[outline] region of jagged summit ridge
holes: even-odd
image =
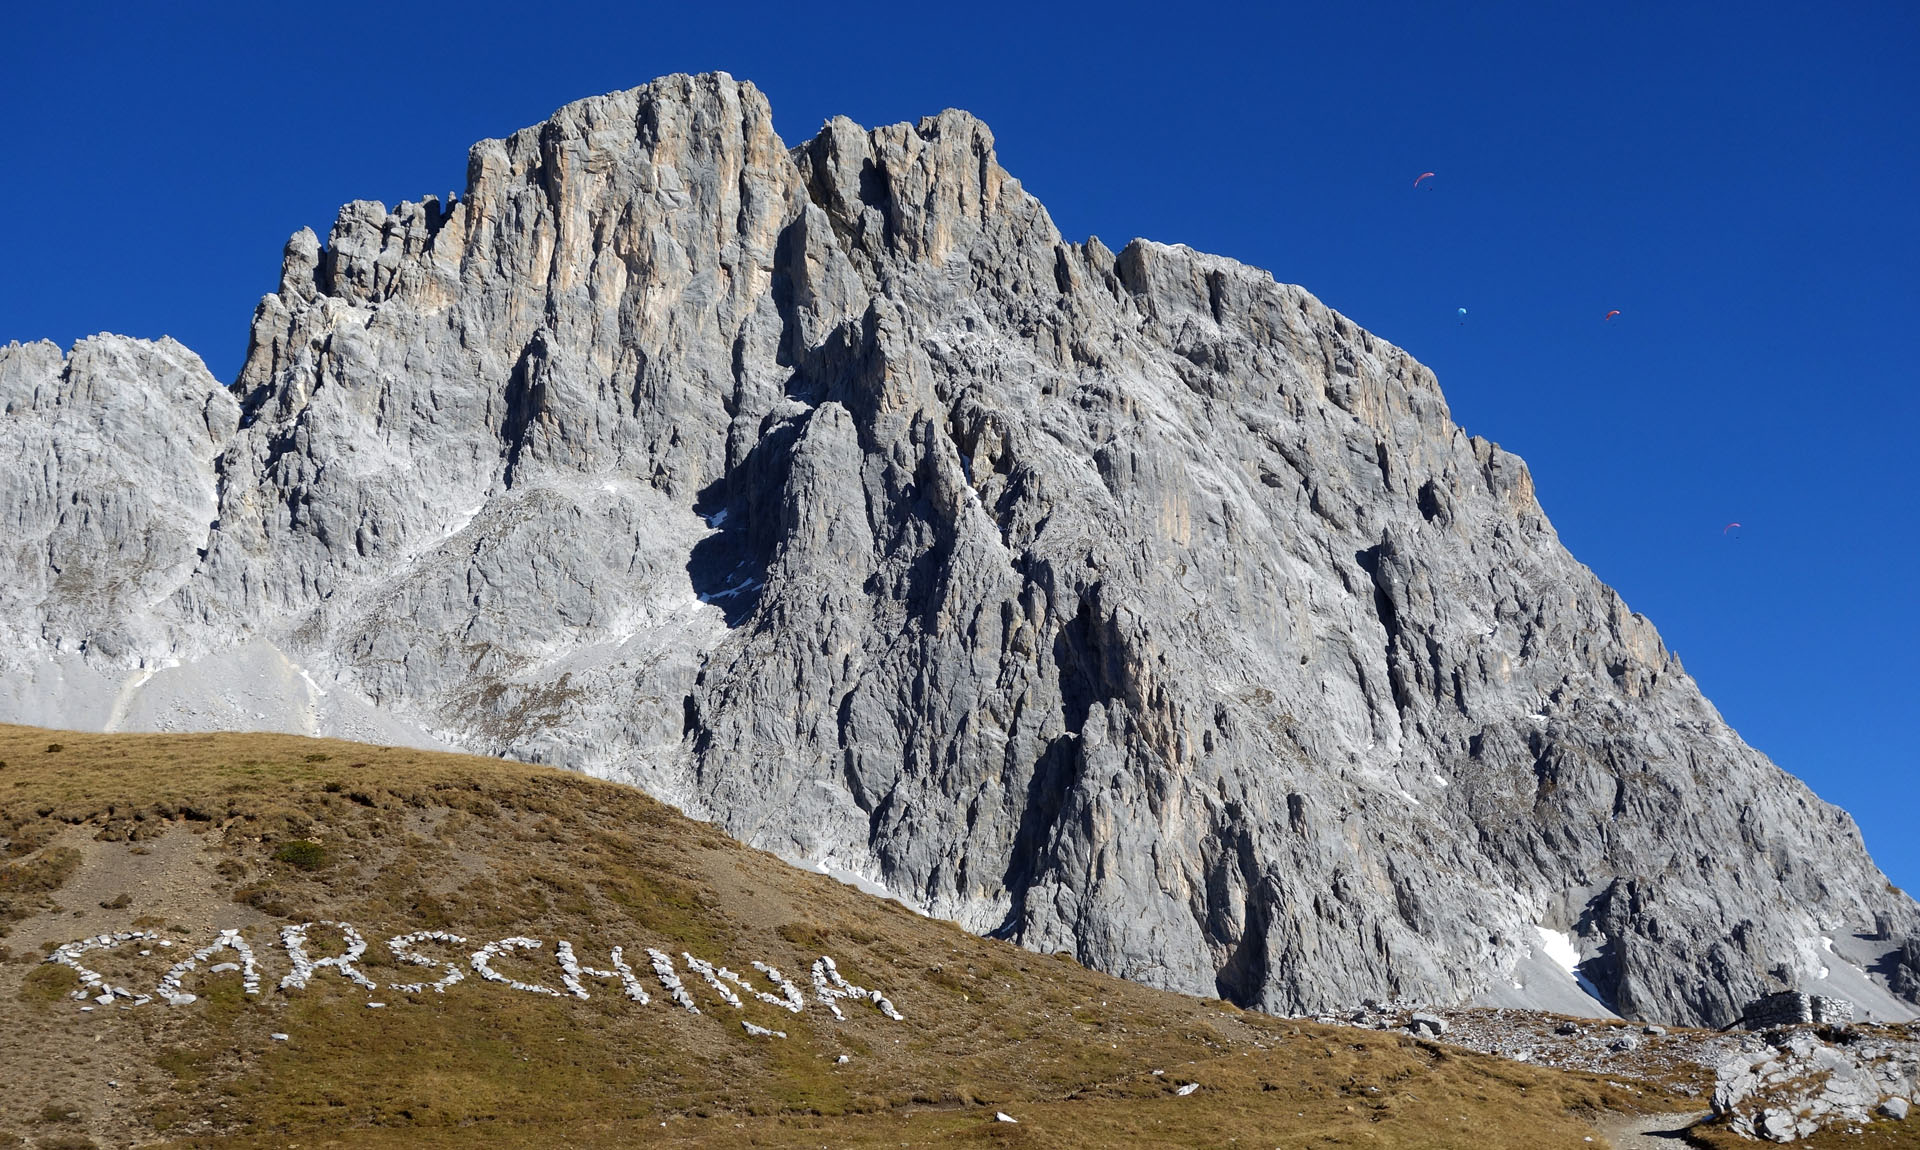
[[[146,531],[147,551],[97,560],[137,596],[47,577],[85,532],[99,479],[69,471],[43,397],[156,377],[157,367],[0,351],[9,453],[0,487],[16,537],[0,717],[86,726],[268,725],[513,755],[636,782],[756,845],[864,875],[935,913],[1148,982],[1280,1010],[1318,1009],[1380,995],[1581,1005],[1573,980],[1546,960],[1545,930],[1575,935],[1585,975],[1620,1013],[1720,1024],[1759,991],[1837,977],[1823,945],[1884,913],[1910,929],[1916,909],[1873,868],[1849,819],[1738,741],[1643,619],[1562,549],[1518,458],[1455,427],[1432,373],[1303,292],[1231,260],[1144,241],[1071,243],[996,159],[987,126],[961,111],[867,131],[841,118],[789,151],[754,87],[714,73],[571,103],[542,125],[475,145],[456,201],[347,205],[325,242],[299,232],[259,310],[230,415],[225,391],[199,368],[150,418],[205,425],[208,449],[170,448],[177,488],[130,481],[122,520],[192,523],[212,496],[212,528]]]

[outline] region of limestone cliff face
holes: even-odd
[[[196,571],[217,512],[218,486],[212,462],[235,432],[240,407],[191,351],[168,339],[153,343],[104,335],[82,341],[66,354],[48,342],[0,347],[0,711],[55,725],[102,727],[115,720],[113,683],[124,677],[126,668],[172,648],[170,598]],[[96,689],[77,690],[68,675]]]
[[[959,111],[868,132],[842,119],[789,151],[752,86],[709,74],[569,104],[543,125],[475,146],[458,202],[346,206],[326,241],[295,235],[231,399],[182,348],[109,340],[0,349],[0,511],[9,527],[5,719],[163,725],[247,712],[194,670],[269,657],[298,699],[261,693],[260,724],[414,738],[576,767],[643,785],[757,845],[861,873],[935,913],[1149,983],[1291,1012],[1386,995],[1541,1002],[1540,927],[1575,935],[1587,980],[1622,1014],[1720,1024],[1754,993],[1821,978],[1822,943],[1889,913],[1905,933],[1920,917],[1871,863],[1850,820],[1738,740],[1641,617],[1560,547],[1520,459],[1455,427],[1432,373],[1296,288],[1234,261],[1143,241],[1070,243],[995,157],[989,129]]]

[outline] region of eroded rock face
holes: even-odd
[[[1560,547],[1520,459],[1455,427],[1431,372],[1298,289],[1230,260],[1152,243],[1070,243],[995,157],[988,128],[960,111],[868,132],[841,118],[789,152],[752,86],[709,74],[569,104],[543,125],[475,146],[457,203],[349,204],[326,241],[295,235],[231,400],[200,377],[154,418],[203,428],[140,466],[167,472],[142,515],[201,526],[98,561],[140,593],[49,586],[19,629],[23,677],[65,651],[118,691],[145,667],[270,646],[322,696],[459,748],[561,764],[639,783],[758,846],[859,872],[938,914],[1152,984],[1293,1012],[1393,994],[1446,1003],[1502,990],[1551,928],[1577,936],[1585,975],[1622,1015],[1725,1024],[1744,1001],[1789,982],[1810,941],[1887,914],[1903,934],[1920,918],[1868,860],[1851,821],[1737,739],[1646,622]],[[83,371],[39,345],[0,351],[0,387],[31,377],[80,404],[88,378],[156,389],[171,375],[131,359]],[[9,477],[0,508],[44,524],[34,479]],[[28,586],[48,584],[38,550],[8,553]],[[43,722],[46,705],[13,693],[11,718]]]
[[[1906,938],[1893,960],[1893,972],[1890,979],[1891,990],[1912,1001],[1920,1002],[1920,933]]]
[[[195,354],[171,340],[149,342],[102,334],[82,341],[65,354],[49,342],[0,347],[0,712],[53,726],[102,727],[114,720],[117,684],[127,667],[172,649],[169,598],[195,574],[219,510],[214,459],[235,431],[240,407]]]
[[[1772,1031],[1765,1047],[1743,1050],[1718,1066],[1712,1106],[1717,1117],[1740,1135],[1786,1144],[1830,1127],[1858,1127],[1879,1118],[1905,1119],[1920,1070],[1920,1045],[1892,1034],[1872,1035],[1845,1030],[1827,1035],[1833,1042],[1804,1030]]]

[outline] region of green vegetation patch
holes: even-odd
[[[66,883],[80,864],[80,853],[70,848],[61,847],[47,850],[38,857],[11,863],[0,863],[0,938],[7,934],[10,923],[37,912],[49,904],[49,896]]]
[[[81,860],[78,852],[70,848],[59,848],[45,852],[41,857],[22,862],[0,864],[0,898],[22,897],[50,893],[58,889],[69,879]]]
[[[309,871],[321,869],[330,861],[328,851],[320,842],[304,839],[295,839],[281,844],[273,852],[271,857],[276,861],[288,864],[296,869]]]

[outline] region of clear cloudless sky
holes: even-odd
[[[460,190],[470,143],[539,121],[564,102],[678,71],[726,70],[766,90],[790,145],[838,113],[872,126],[960,106],[994,126],[1003,164],[1044,201],[1067,236],[1183,242],[1273,270],[1434,367],[1460,424],[1524,456],[1565,545],[1652,621],[1740,735],[1856,816],[1875,855],[1897,884],[1920,891],[1916,588],[1915,432],[1920,293],[1920,9],[1909,0],[1833,3],[1512,3],[1016,4],[497,3],[434,5],[73,3],[11,5],[0,44],[0,339],[73,339],[99,331],[181,339],[226,380],[237,374],[255,301],[275,286],[281,244],[303,224],[324,235],[340,203]]]

